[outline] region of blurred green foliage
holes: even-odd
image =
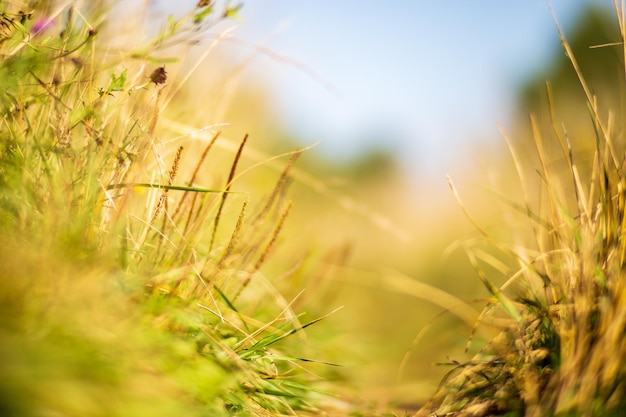
[[[615,12],[599,6],[589,6],[579,14],[579,18],[565,36],[586,83],[597,98],[601,114],[607,116],[610,112],[614,116],[623,113],[626,94],[626,81],[624,75],[624,51],[619,26]],[[578,76],[562,46],[554,44],[555,51],[553,60],[531,77],[521,88],[518,107],[518,119],[527,120],[529,114],[535,115],[543,132],[548,133],[552,128],[551,112],[556,117],[558,126],[566,126],[567,130],[579,132],[582,128],[585,134],[593,134],[593,125],[586,102],[586,98]],[[622,129],[624,122],[621,117],[614,117],[615,128]],[[545,83],[549,85],[549,94]],[[585,136],[581,134],[572,136]]]

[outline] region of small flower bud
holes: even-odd
[[[45,18],[40,18],[42,19],[37,20],[31,29],[32,34],[37,35],[44,32],[45,31],[52,25],[53,21],[53,20]]]

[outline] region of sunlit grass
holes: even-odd
[[[292,308],[299,297],[285,298],[264,271],[268,260],[274,256],[288,273],[295,261],[278,254],[281,235],[292,205],[286,195],[298,150],[282,156],[274,187],[264,191],[266,199],[238,187],[240,176],[250,175],[251,166],[241,166],[248,138],[224,139],[212,128],[205,142],[187,131],[171,142],[160,124],[172,82],[163,49],[200,40],[202,35],[235,14],[240,6],[201,1],[188,16],[169,22],[165,30],[151,40],[113,52],[104,35],[109,17],[103,9],[82,10],[68,4],[52,12],[45,1],[28,8],[24,2],[11,2],[1,14],[0,112],[2,119],[0,146],[0,268],[2,272],[0,346],[3,357],[0,408],[1,415],[41,416],[46,415],[107,416],[148,415],[291,415],[297,412],[317,414],[319,396],[330,397],[316,388],[316,368],[335,366],[308,355],[305,342],[290,350],[285,342],[300,337],[304,329],[318,322],[321,317],[304,317]],[[215,155],[215,144],[226,141],[235,147]]]
[[[510,226],[512,235],[506,243],[465,206],[462,189],[451,179],[452,193],[481,237],[452,246],[463,250],[489,295],[485,299],[462,301],[463,295],[439,290],[440,280],[452,290],[472,287],[449,252],[445,261],[454,273],[441,274],[439,251],[455,224],[449,212],[438,206],[435,218],[410,218],[414,213],[405,189],[386,176],[360,190],[334,184],[298,165],[313,146],[272,153],[259,144],[255,131],[247,131],[245,111],[237,127],[220,122],[232,92],[229,84],[208,100],[194,84],[203,77],[201,64],[231,32],[224,23],[238,12],[235,3],[199,2],[187,17],[168,21],[152,40],[115,33],[109,13],[93,4],[83,10],[61,2],[58,7],[14,1],[0,15],[0,269],[4,278],[0,290],[0,414],[29,416],[224,415],[396,415],[378,411],[379,404],[414,410],[424,396],[424,384],[436,374],[422,371],[445,352],[425,352],[470,335],[468,360],[449,359],[453,371],[421,414],[456,415],[619,415],[624,412],[624,284],[621,276],[624,262],[624,140],[582,80],[596,137],[568,137],[553,114],[552,136],[535,126],[536,166],[530,164],[510,145],[522,185],[522,195],[498,197],[523,220]],[[401,256],[407,269],[422,271],[425,284],[392,267]],[[180,66],[187,52],[206,41],[199,62]],[[408,316],[395,297],[421,310],[417,317]],[[311,348],[310,331],[328,351]],[[392,382],[409,380],[399,398]],[[323,320],[348,303],[334,323]],[[398,224],[372,206],[403,219]],[[420,233],[420,245],[414,245],[412,233]],[[358,192],[375,203],[360,202]],[[403,345],[397,335],[411,335]],[[341,280],[330,279],[340,270]]]
[[[533,173],[512,144],[511,150],[522,185],[520,196],[502,198],[509,209],[517,212],[528,227],[528,233],[510,236],[510,243],[496,239],[473,218],[459,197],[460,205],[484,239],[482,244],[464,245],[477,274],[491,295],[476,325],[475,332],[488,335],[478,352],[468,360],[450,360],[451,372],[442,382],[437,393],[417,415],[460,416],[618,416],[626,413],[626,350],[623,341],[626,313],[624,267],[626,252],[624,229],[626,214],[625,192],[626,178],[623,162],[626,158],[623,133],[614,129],[615,115],[601,113],[597,98],[587,85],[568,43],[560,31],[563,46],[578,76],[587,100],[590,121],[596,134],[592,137],[578,137],[576,132],[566,132],[552,114],[552,135],[546,136],[531,117],[537,164]],[[626,34],[623,5],[616,4],[622,38]],[[499,276],[505,278],[504,285],[497,286],[492,283]],[[535,187],[531,176],[538,176],[539,187]],[[468,349],[477,343],[470,339]]]

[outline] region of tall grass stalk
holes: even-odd
[[[538,164],[536,170],[540,184],[538,190],[533,188],[523,162],[512,147],[513,156],[523,187],[523,201],[509,205],[524,217],[534,242],[522,244],[523,237],[514,237],[515,243],[501,243],[478,225],[486,243],[486,249],[474,246],[467,248],[470,260],[492,296],[482,314],[477,327],[489,327],[491,339],[468,362],[450,361],[453,370],[442,382],[437,394],[417,415],[448,416],[621,416],[626,414],[626,279],[626,147],[623,132],[615,131],[613,121],[620,113],[600,114],[598,99],[587,85],[569,45],[559,27],[563,47],[577,74],[587,99],[590,121],[595,131],[595,137],[568,136],[551,111],[553,133],[547,137],[539,128],[533,116],[531,121]],[[495,276],[487,276],[483,266],[502,271],[490,254],[498,252],[509,259],[513,269],[505,273],[505,284],[499,287],[493,284]],[[624,21],[625,5],[615,3],[623,42],[626,37]],[[577,151],[576,144],[595,142],[591,154]],[[488,317],[500,318],[500,326],[486,326],[482,321]]]

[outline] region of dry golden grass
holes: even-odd
[[[626,344],[623,337],[626,331],[626,171],[625,134],[613,129],[614,114],[600,114],[598,100],[587,86],[569,46],[561,31],[563,46],[577,73],[586,97],[595,137],[576,137],[576,132],[570,132],[571,139],[553,118],[553,134],[546,138],[537,128],[533,129],[538,165],[534,174],[539,176],[539,187],[534,187],[525,164],[512,146],[512,152],[522,185],[523,200],[509,204],[528,226],[528,238],[512,236],[514,243],[503,243],[476,224],[485,241],[481,246],[468,246],[468,255],[478,274],[492,296],[476,324],[478,333],[486,333],[488,341],[474,357],[464,362],[450,361],[453,371],[443,380],[437,393],[416,416],[621,416],[626,412]],[[502,271],[508,277],[502,286],[494,286],[485,268]],[[626,35],[623,5],[616,4],[622,38]],[[497,253],[509,260],[502,265],[490,254]],[[572,143],[583,143],[580,152]],[[510,272],[506,272],[510,265],[518,265]]]

